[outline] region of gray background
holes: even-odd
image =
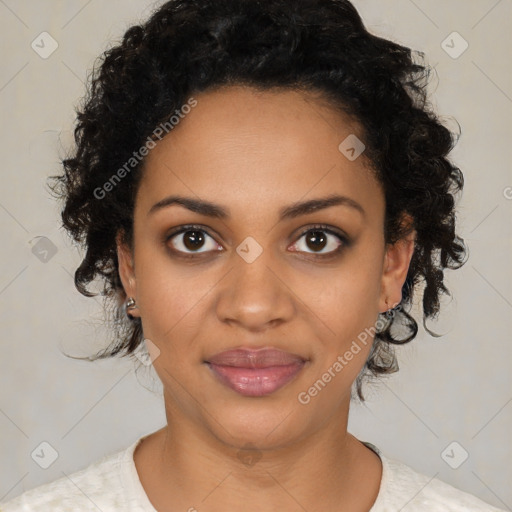
[[[0,0],[0,27],[3,43],[0,89],[2,164],[2,186],[0,192],[1,271],[0,276],[1,367],[0,406],[0,501],[7,500],[32,487],[72,473],[104,455],[124,448],[138,437],[161,427],[165,421],[160,384],[150,366],[134,371],[136,365],[128,359],[90,363],[66,358],[61,352],[89,354],[105,344],[109,334],[101,325],[101,303],[81,296],[74,288],[72,276],[81,256],[59,229],[58,206],[45,189],[46,176],[60,172],[58,157],[69,144],[74,118],[73,108],[84,94],[84,82],[95,58],[133,22],[146,18],[157,4],[144,0],[61,0]],[[367,405],[353,405],[349,428],[358,438],[377,444],[388,456],[402,460],[419,471],[441,479],[506,510],[512,510],[511,430],[512,416],[512,342],[512,181],[511,164],[512,74],[510,70],[512,0],[356,0],[355,4],[370,31],[425,52],[436,73],[431,83],[432,103],[453,130],[459,121],[463,135],[451,156],[465,174],[466,187],[459,205],[459,230],[469,246],[470,259],[462,269],[448,273],[448,284],[455,297],[433,327],[447,335],[433,339],[420,327],[419,337],[399,352],[401,372],[369,388]],[[57,50],[44,59],[30,45],[45,30],[58,42]],[[41,452],[41,442],[48,442],[59,456],[47,470],[40,467],[30,455]],[[441,47],[444,40],[458,53],[462,43],[454,31],[467,41],[469,48],[455,59]]]

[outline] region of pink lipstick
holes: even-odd
[[[280,389],[294,378],[304,366],[306,360],[298,355],[271,348],[265,348],[260,350],[244,349],[230,350],[217,354],[206,361],[213,374],[222,383],[242,395],[255,397],[268,395]]]

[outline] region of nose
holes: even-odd
[[[216,305],[217,316],[222,322],[238,326],[248,331],[257,332],[288,322],[292,319],[296,311],[294,295],[287,282],[284,272],[280,271],[279,265],[273,257],[270,250],[263,250],[259,256],[253,261],[241,253],[233,252],[232,267],[227,276],[221,281],[222,285],[218,289]]]

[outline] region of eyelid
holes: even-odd
[[[214,237],[210,234],[210,230],[208,227],[198,224],[185,224],[171,229],[170,231],[165,234],[165,239],[168,240],[175,235],[180,234],[184,232],[196,230],[206,232],[210,237]]]
[[[313,224],[315,225],[310,225],[302,230],[298,236],[298,238],[302,237],[305,234],[311,231],[316,231],[314,230],[323,231],[332,234],[340,238],[345,244],[349,244],[350,240],[347,234],[343,231],[338,228],[331,227],[330,225],[322,224]]]

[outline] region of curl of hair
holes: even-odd
[[[114,304],[117,335],[112,345],[88,360],[133,353],[144,339],[140,319],[129,320],[121,311],[125,296],[117,269],[116,234],[121,233],[125,242],[131,245],[134,201],[144,160],[99,200],[95,194],[149,137],[156,127],[187,102],[191,95],[223,86],[244,85],[262,90],[279,89],[313,92],[350,116],[362,127],[367,157],[386,195],[385,242],[394,243],[412,229],[416,230],[415,249],[403,289],[400,309],[383,330],[376,333],[370,356],[356,381],[358,397],[364,400],[361,389],[362,377],[390,373],[398,369],[392,346],[409,342],[417,335],[417,323],[407,311],[412,304],[413,292],[421,281],[423,285],[423,322],[438,315],[440,294],[449,293],[443,281],[444,270],[462,267],[466,253],[463,240],[455,233],[454,195],[463,189],[463,174],[446,158],[456,143],[456,136],[441,123],[428,102],[426,90],[431,69],[423,63],[423,54],[368,32],[355,8],[348,0],[275,0],[269,3],[258,0],[172,0],[159,7],[145,23],[129,27],[120,43],[105,51],[94,66],[82,106],[77,109],[74,153],[62,161],[64,171],[52,188],[63,201],[62,224],[76,242],[85,248],[85,255],[75,274],[75,285],[83,295],[92,296],[87,285],[100,277],[106,301]],[[400,336],[391,330],[397,323],[402,327]],[[403,225],[404,213],[412,219],[412,224]]]

